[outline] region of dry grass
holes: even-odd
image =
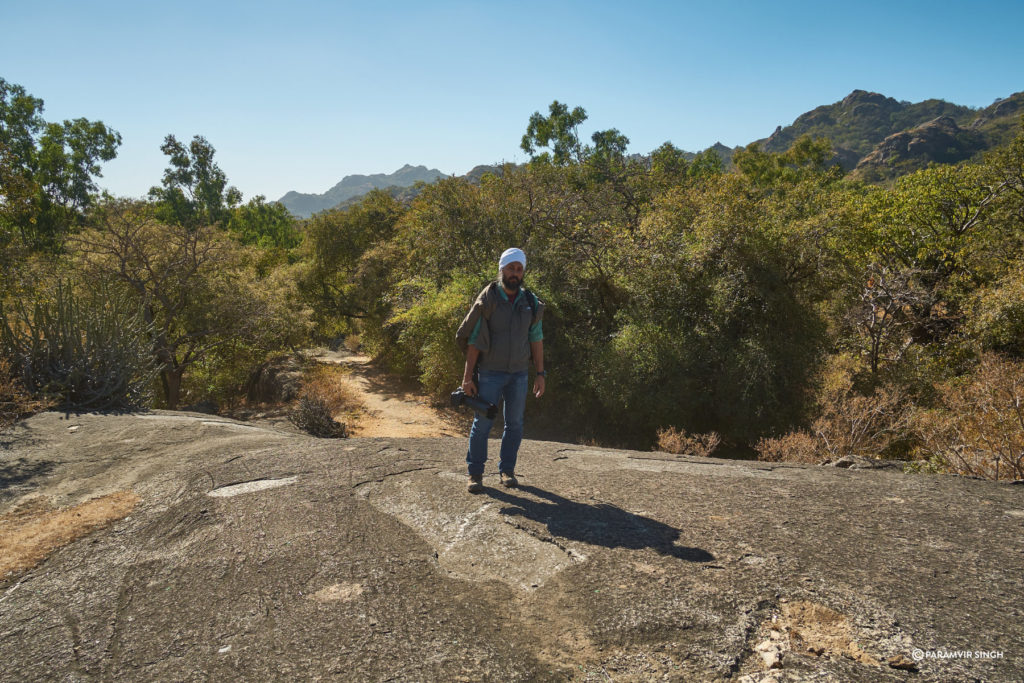
[[[361,409],[362,404],[356,392],[351,389],[342,378],[350,372],[347,368],[336,365],[318,364],[306,370],[299,394],[300,398],[314,399],[323,402],[334,416],[355,412]]]
[[[846,616],[823,605],[805,601],[785,602],[781,607],[780,619],[772,625],[788,639],[788,650],[818,656],[845,657],[870,666],[879,666],[879,661],[862,649],[855,639],[853,627]]]
[[[787,462],[816,464],[821,462],[823,457],[818,448],[818,443],[813,435],[805,431],[792,431],[780,437],[760,439],[755,446],[759,460],[769,462]]]
[[[721,442],[721,438],[716,432],[689,434],[684,430],[671,427],[662,429],[657,432],[659,450],[667,453],[692,455],[704,457],[710,456]]]
[[[30,569],[47,557],[53,551],[128,515],[141,500],[133,491],[125,490],[87,501],[69,508],[55,509],[45,498],[38,496],[25,499],[15,508],[0,517],[0,582]]]

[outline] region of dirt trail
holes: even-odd
[[[312,357],[320,363],[339,365],[351,370],[341,378],[365,408],[354,424],[349,424],[351,435],[361,437],[417,437],[464,436],[468,434],[468,414],[442,410],[432,406],[429,399],[416,391],[414,385],[407,383],[372,364],[369,357],[344,350],[334,351],[320,351]]]

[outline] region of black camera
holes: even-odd
[[[463,405],[469,405],[476,412],[492,420],[496,417],[497,411],[497,406],[486,401],[477,396],[468,396],[461,387],[451,393],[451,402],[453,406],[457,408]]]

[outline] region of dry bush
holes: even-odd
[[[351,389],[341,380],[341,375],[345,374],[345,370],[336,366],[317,365],[307,370],[299,396],[299,401],[289,415],[290,421],[298,427],[315,436],[326,438],[342,438],[347,436],[347,429],[344,423],[337,421],[334,416],[346,412],[351,412],[361,407],[358,399]]]
[[[914,432],[921,444],[924,457],[940,461],[948,472],[992,479],[1024,479],[1024,362],[1007,360],[992,353],[984,356],[972,375],[961,381],[942,384],[937,386],[940,408],[918,411],[914,417]]]
[[[805,431],[797,430],[776,438],[761,438],[755,446],[760,461],[775,462],[820,463],[821,459],[817,446],[817,441],[813,435]]]
[[[721,442],[720,436],[715,432],[699,434],[689,434],[684,430],[673,427],[659,429],[657,433],[658,441],[658,449],[665,452],[676,454],[686,454],[700,456],[709,456]]]
[[[347,436],[347,430],[345,425],[335,420],[330,409],[325,401],[321,399],[304,396],[300,398],[296,406],[289,414],[289,419],[295,426],[312,435],[323,438],[343,438]]]
[[[895,439],[903,436],[908,428],[910,415],[906,396],[900,389],[893,387],[881,387],[868,395],[857,394],[850,388],[842,396],[830,396],[826,401],[821,416],[812,423],[811,431],[817,443],[817,450],[825,460],[833,460],[849,455],[876,457]]]
[[[25,390],[12,371],[10,361],[5,358],[0,358],[0,431],[2,431],[20,419],[50,407],[51,403],[32,395]]]
[[[883,386],[866,395],[858,393],[854,388],[852,375],[847,368],[835,367],[825,373],[820,383],[818,416],[812,423],[809,431],[797,431],[775,438],[761,439],[755,446],[761,460],[809,463],[824,463],[852,455],[875,458],[896,440],[903,438],[909,430],[910,416],[909,403],[904,393],[896,387]]]

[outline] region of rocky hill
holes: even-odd
[[[1020,128],[1021,117],[1024,112],[1024,92],[1018,92],[1004,99],[1000,99],[980,112],[976,118],[970,123],[970,128],[985,135],[991,145],[997,146],[1009,143],[1019,132]]]
[[[842,157],[844,152],[851,153],[859,159],[871,152],[875,146],[891,135],[942,116],[964,123],[973,118],[975,112],[971,108],[933,99],[917,103],[901,102],[877,93],[856,89],[842,100],[833,104],[820,106],[800,116],[789,126],[779,126],[770,137],[757,141],[767,151],[782,152],[788,149],[796,139],[804,135],[829,138]]]
[[[0,557],[5,563],[46,538],[54,549],[0,578],[0,680],[253,680],[738,681],[1009,681],[1024,680],[1024,603],[1020,601],[1024,558],[1024,486],[960,478],[904,474],[897,469],[852,469],[733,461],[525,440],[520,457],[521,489],[500,488],[492,463],[481,496],[465,493],[464,438],[323,440],[207,415],[158,411],[137,415],[38,414],[0,436]]]
[[[968,159],[987,147],[985,137],[975,130],[960,128],[952,117],[942,116],[917,127],[888,136],[876,148],[857,163],[855,175],[870,181],[878,180],[903,174],[932,163],[954,163]]]
[[[424,166],[412,166],[408,164],[390,174],[354,175],[346,176],[338,183],[323,194],[307,194],[290,191],[278,200],[282,204],[294,215],[306,218],[317,212],[335,207],[350,199],[363,195],[374,189],[382,189],[394,187],[401,188],[411,187],[419,182],[429,183],[448,176],[435,169],[428,169]]]
[[[971,158],[988,149],[1008,143],[1019,130],[1021,112],[1024,107],[1024,93],[1016,93],[980,111],[934,99],[917,103],[901,102],[877,93],[855,90],[842,101],[819,107],[800,116],[788,127],[779,126],[772,135],[757,142],[768,151],[783,152],[800,136],[826,137],[832,140],[838,162],[848,171],[856,168],[858,176],[868,180],[880,180],[911,172],[932,163],[954,163]]]

